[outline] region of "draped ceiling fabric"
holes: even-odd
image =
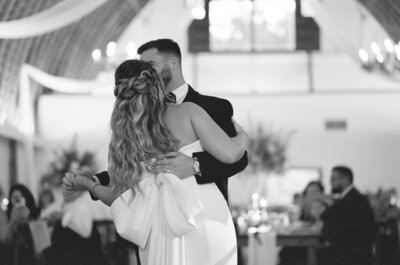
[[[79,20],[93,11],[109,0],[64,0],[45,10],[27,17],[16,20],[0,22],[0,38],[9,39],[17,39],[37,36],[46,33],[59,29]]]
[[[19,96],[19,75],[22,64],[28,64],[50,75],[79,80],[92,80],[96,78],[98,71],[92,61],[91,52],[97,48],[104,50],[108,42],[117,40],[133,19],[149,0],[36,0],[32,1],[22,0],[0,0],[0,23],[11,22],[20,23],[29,20],[36,19],[50,10],[53,15],[60,10],[57,5],[61,5],[69,10],[74,10],[70,4],[82,5],[80,10],[74,14],[83,16],[74,22],[71,17],[63,24],[53,25],[45,30],[52,29],[47,33],[42,32],[40,36],[28,37],[21,39],[10,39],[0,38],[0,125],[8,125],[12,127],[16,120],[18,120],[17,111]],[[33,94],[31,96],[34,100],[37,95],[47,91],[40,83],[30,81]],[[101,1],[103,4],[95,8]],[[54,26],[61,27],[55,30]]]
[[[400,41],[400,0],[357,0],[366,7],[369,11],[385,29],[392,38],[395,43]]]
[[[35,132],[35,113],[33,104],[34,100],[31,87],[31,80],[54,91],[71,94],[92,94],[108,92],[108,94],[112,94],[113,82],[113,72],[103,72],[97,76],[97,78],[93,80],[76,80],[68,78],[51,75],[33,66],[24,63],[21,67],[19,75],[19,98],[18,102],[19,108],[16,119],[18,123],[18,130],[23,133],[29,135],[33,135]]]

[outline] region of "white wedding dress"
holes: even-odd
[[[126,191],[111,204],[111,211],[118,233],[124,238],[138,245],[142,265],[237,265],[237,253],[236,236],[232,219],[227,203],[215,183],[201,185],[197,184],[194,176],[182,180],[171,174],[155,174],[146,173],[139,185],[141,190],[136,192],[136,197],[132,199],[130,190]],[[179,151],[189,156],[193,153],[203,151],[199,141],[182,147]]]

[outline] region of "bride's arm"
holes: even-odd
[[[74,172],[68,172],[63,179],[63,185],[65,189],[71,192],[81,190],[86,190],[90,192],[108,206],[110,206],[114,201],[121,193],[114,191],[109,187],[103,186],[99,183],[94,182],[93,180],[87,177]]]
[[[191,122],[203,148],[209,153],[221,162],[228,164],[234,163],[242,157],[247,147],[248,137],[245,131],[239,126],[236,128],[240,128],[235,137],[229,137],[211,118],[204,109],[195,104],[190,103],[186,103],[188,106]]]

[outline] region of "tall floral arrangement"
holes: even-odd
[[[379,188],[376,192],[372,193],[368,193],[368,197],[370,204],[375,216],[375,220],[379,222],[386,221],[392,219],[396,219],[394,220],[400,221],[400,211],[398,198],[396,189],[394,188],[385,189]]]
[[[287,159],[287,149],[290,139],[294,132],[295,131],[290,131],[278,130],[271,127],[265,130],[260,124],[254,132],[250,133],[249,142],[248,152],[249,160],[249,165],[252,170],[257,171],[262,171],[270,173],[275,173],[280,174],[284,172],[285,166]]]
[[[67,171],[78,170],[94,172],[96,171],[96,167],[95,156],[93,152],[86,151],[80,154],[76,146],[76,142],[74,139],[73,143],[69,149],[55,151],[55,159],[49,163],[49,169],[46,174],[43,175],[41,182],[42,188],[51,187],[60,187],[62,183],[62,179]]]

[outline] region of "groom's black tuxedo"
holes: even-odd
[[[197,158],[200,163],[201,176],[196,176],[196,180],[198,184],[216,183],[216,184],[227,201],[228,201],[228,178],[244,170],[248,163],[247,153],[246,152],[240,160],[233,164],[225,164],[217,160],[208,153],[206,152],[193,153],[193,156]],[[232,122],[233,110],[231,103],[228,100],[209,96],[202,95],[189,86],[188,92],[183,102],[191,102],[196,104],[203,108],[218,125],[231,137],[236,135],[236,131]],[[108,185],[110,180],[107,172],[105,171],[95,175],[99,178],[101,185]]]

